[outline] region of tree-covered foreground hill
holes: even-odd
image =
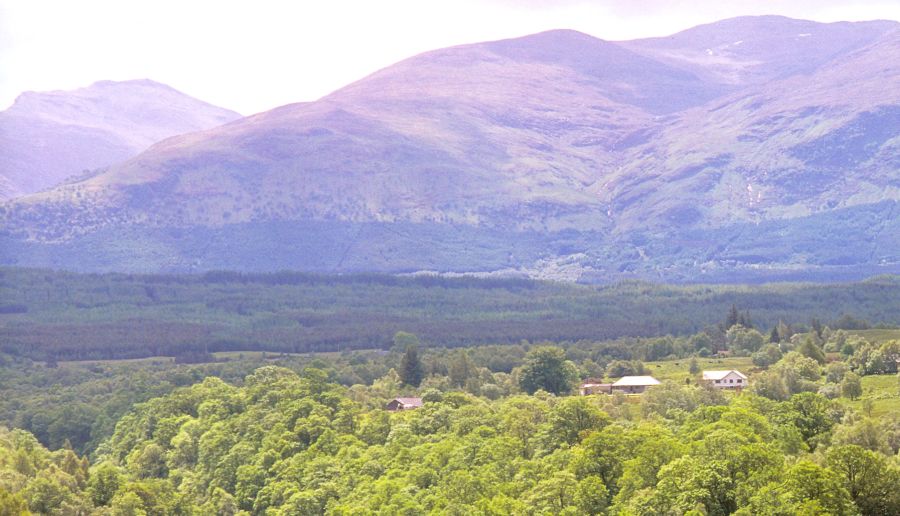
[[[642,397],[556,397],[543,391],[491,400],[462,392],[434,390],[424,393],[424,408],[388,414],[377,401],[378,383],[367,389],[347,389],[328,382],[323,371],[309,368],[300,373],[265,365],[235,387],[214,377],[140,404],[121,420],[91,465],[67,449],[49,452],[24,430],[0,431],[0,513],[97,514],[534,514],[897,514],[900,510],[900,426],[895,419],[868,419],[817,393],[803,392],[779,402],[749,393],[734,397],[678,383],[666,383]]]

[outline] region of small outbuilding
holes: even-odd
[[[423,406],[422,398],[416,397],[401,397],[391,400],[386,406],[386,410],[391,411],[395,411],[415,409]]]
[[[748,385],[748,377],[737,370],[711,370],[702,372],[702,381],[713,388],[724,389],[740,390]]]
[[[645,392],[647,388],[661,384],[658,380],[651,376],[624,376],[611,385],[611,392],[621,392],[627,394],[641,394]]]
[[[579,393],[583,396],[595,394],[611,394],[612,383],[603,383],[602,380],[589,378],[582,383],[579,388]]]

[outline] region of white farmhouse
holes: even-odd
[[[611,392],[621,392],[627,394],[642,394],[648,388],[660,384],[659,381],[651,376],[626,376],[611,384]]]
[[[748,385],[748,377],[739,371],[735,370],[711,370],[702,372],[702,381],[712,387],[720,389],[729,389],[740,390]]]

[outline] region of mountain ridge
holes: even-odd
[[[127,81],[98,81],[85,88],[44,92],[26,92],[20,95],[8,109],[0,113],[0,146],[4,151],[0,163],[0,173],[7,185],[7,196],[18,196],[36,192],[55,185],[69,177],[112,165],[139,153],[160,140],[183,133],[209,128],[240,118],[238,114],[190,97],[167,85],[146,79]]]
[[[2,207],[3,235],[13,250],[0,254],[0,263],[62,264],[50,247],[76,249],[85,238],[107,252],[105,261],[88,260],[91,270],[139,266],[134,270],[277,269],[482,272],[511,270],[539,276],[541,268],[570,268],[583,278],[634,276],[686,279],[709,270],[763,279],[778,271],[889,272],[900,263],[900,252],[887,242],[898,228],[888,220],[900,195],[896,160],[900,117],[900,81],[898,23],[821,24],[785,19],[720,21],[749,30],[757,23],[784,28],[756,36],[774,40],[746,46],[742,58],[761,62],[752,73],[723,76],[720,64],[707,64],[708,73],[686,71],[683,57],[661,61],[666,45],[697,50],[696,38],[719,34],[714,24],[653,41],[608,42],[574,31],[551,31],[515,39],[458,46],[420,54],[372,74],[314,102],[293,104],[202,132],[173,137],[108,171]],[[872,249],[865,261],[850,260],[812,234],[822,224],[860,249]],[[810,58],[817,45],[798,45],[793,54],[778,43],[797,36],[798,26],[830,42]],[[139,256],[128,263],[120,249],[129,240]],[[761,248],[731,252],[742,238]],[[850,232],[876,220],[881,231]],[[773,249],[765,240],[782,242],[788,249]],[[851,146],[834,152],[838,141]],[[107,243],[89,237],[103,233]],[[781,238],[792,233],[796,245]]]

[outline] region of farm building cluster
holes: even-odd
[[[605,383],[601,380],[595,379],[589,379],[580,384],[579,394],[583,395],[620,393],[627,394],[642,394],[649,388],[660,384],[659,380],[651,376],[625,376],[612,383]],[[711,388],[732,390],[738,392],[748,385],[748,377],[737,370],[708,370],[702,372],[701,382]]]
[[[606,383],[599,379],[587,379],[579,386],[579,394],[583,396],[598,394],[606,394],[610,395],[618,393],[634,395],[642,394],[649,388],[660,384],[660,380],[648,375],[641,376],[625,376],[612,383]],[[737,370],[707,370],[702,372],[700,381],[711,388],[730,390],[738,392],[749,385],[747,376]],[[387,411],[398,411],[416,409],[423,405],[422,399],[418,397],[401,397],[392,399],[386,406]]]

